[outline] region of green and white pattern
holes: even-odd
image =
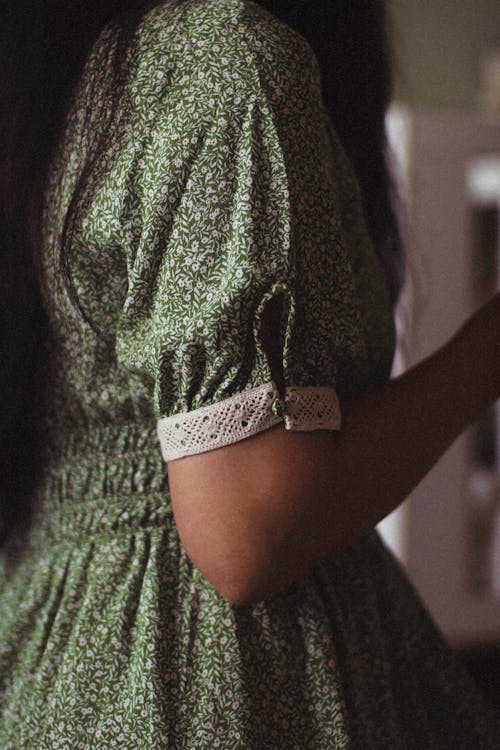
[[[498,747],[498,726],[461,666],[452,657],[398,566],[373,531],[274,598],[253,607],[233,607],[219,595],[190,562],[178,539],[156,427],[158,421],[212,405],[272,382],[270,368],[257,336],[260,314],[266,301],[283,292],[285,303],[282,329],[283,367],[287,387],[332,389],[342,402],[389,377],[394,349],[394,326],[384,277],[364,226],[358,184],[322,103],[320,69],[309,44],[298,34],[251,0],[193,0],[159,4],[144,17],[125,62],[127,76],[116,118],[107,126],[111,53],[117,38],[113,25],[105,29],[92,50],[73,101],[65,132],[52,165],[46,200],[42,286],[54,336],[49,356],[55,362],[51,411],[46,428],[50,456],[38,495],[35,519],[25,539],[14,541],[3,552],[0,582],[0,746],[2,750],[308,750],[482,750]],[[78,209],[71,248],[71,266],[79,297],[105,336],[98,337],[72,304],[58,274],[58,248],[66,211],[91,143],[107,127],[107,147],[96,162]]]

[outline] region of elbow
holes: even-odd
[[[281,593],[298,578],[290,571],[280,574],[280,566],[274,561],[261,559],[255,556],[251,560],[246,558],[245,564],[227,566],[224,570],[210,571],[206,574],[202,573],[223,598],[233,606],[251,607],[266,601]]]
[[[279,592],[276,586],[271,584],[269,576],[254,579],[246,575],[238,579],[234,578],[218,582],[215,587],[220,595],[229,603],[233,606],[248,607],[252,607],[269,599]]]
[[[243,582],[241,584],[233,583],[229,584],[225,583],[221,585],[214,586],[222,597],[232,606],[247,607],[251,607],[255,606],[266,598],[266,593]]]
[[[252,556],[239,554],[236,560],[234,555],[221,556],[220,549],[216,559],[211,558],[199,559],[189,554],[191,561],[201,574],[231,606],[254,606],[272,596],[276,589],[272,574],[273,566],[265,562],[254,553]]]

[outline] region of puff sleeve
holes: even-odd
[[[342,331],[354,331],[359,323],[356,308],[344,303],[351,293],[350,267],[341,238],[332,144],[322,98],[318,62],[307,42],[282,24],[250,32],[239,24],[220,32],[216,40],[205,38],[183,50],[182,61],[156,99],[131,191],[135,205],[135,232],[127,248],[128,290],[117,337],[117,359],[127,368],[149,374],[154,381],[154,406],[163,458],[167,461],[233,443],[281,422],[291,430],[340,429],[341,419],[336,383],[336,355],[346,345]],[[275,328],[276,345],[281,355],[284,386],[278,388],[260,338],[261,317],[267,302],[282,294],[281,323]]]

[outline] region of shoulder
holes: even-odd
[[[276,89],[286,89],[291,82],[308,81],[319,86],[319,66],[313,50],[303,36],[254,0],[176,0],[160,2],[146,13],[137,34],[136,47],[141,66],[147,64],[151,69],[166,63],[188,73],[199,74],[205,85],[219,86],[222,80],[226,85],[257,75]]]

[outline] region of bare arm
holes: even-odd
[[[398,378],[369,391],[352,402],[342,404],[343,422],[342,431],[291,432],[279,426],[227,447],[170,462],[168,468],[174,512],[181,540],[193,563],[224,597],[235,604],[250,604],[269,597],[372,528],[405,499],[459,435],[490,404],[500,397],[500,293],[479,311],[441,349]]]

